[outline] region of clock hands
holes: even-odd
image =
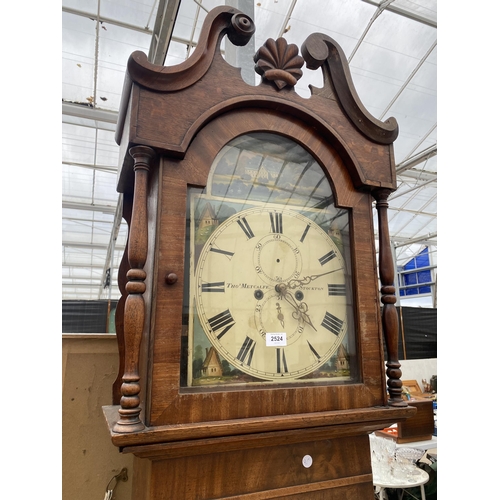
[[[281,307],[279,303],[276,303],[276,305],[278,313],[277,317],[280,322],[282,327],[284,328],[284,316],[282,312],[281,311]]]
[[[341,270],[344,268],[341,268],[326,272],[325,273],[307,276],[301,279],[293,279],[288,282],[285,286],[288,288],[293,289],[299,286],[302,286],[307,285],[312,281],[322,276],[336,272]]]
[[[193,292],[201,326],[217,353],[242,372],[234,378],[236,383],[245,373],[261,379],[278,381],[293,380],[313,372],[329,359],[348,331],[346,321],[346,286],[344,276],[346,269],[341,252],[318,225],[298,211],[265,207],[248,208],[222,221],[209,237],[200,252],[194,272],[195,286]]]
[[[300,321],[301,320],[306,323],[310,325],[315,331],[317,331],[312,323],[310,318],[307,313],[308,309],[308,306],[305,302],[297,303],[295,299],[292,294],[288,290],[287,284],[280,283],[276,285],[275,289],[278,293],[280,297],[284,299],[295,309],[292,315],[293,318]],[[279,320],[279,314],[278,317]]]
[[[283,282],[279,283],[275,286],[275,290],[281,298],[285,299],[294,309],[292,317],[297,320],[301,320],[311,326],[316,331],[317,331],[307,313],[308,309],[308,305],[304,302],[298,303],[290,292],[289,290],[297,288],[297,287],[307,285],[318,278],[341,270],[344,268],[339,268],[334,270],[325,272],[320,274],[315,274],[298,279],[293,279],[285,283]],[[278,318],[284,328],[283,316],[278,303],[277,305],[278,313]]]

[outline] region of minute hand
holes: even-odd
[[[344,268],[340,268],[338,269],[319,274],[307,276],[301,279],[293,279],[288,282],[287,287],[292,289],[298,287],[296,286],[301,286],[309,284],[312,281],[322,276],[336,272],[341,270]]]

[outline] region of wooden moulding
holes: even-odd
[[[305,438],[308,434],[337,433],[345,435],[362,432],[367,433],[386,427],[394,423],[408,418],[415,414],[417,410],[413,407],[399,408],[377,407],[352,410],[319,412],[310,414],[284,415],[262,418],[248,418],[190,424],[157,426],[131,433],[118,433],[113,430],[114,425],[119,417],[118,406],[104,406],[103,410],[111,435],[113,444],[121,448],[131,449],[140,445],[157,445],[161,443],[172,448],[177,447],[181,449],[188,442],[192,444],[199,440],[218,438],[226,438],[226,441],[240,442],[239,447],[248,438],[244,437],[254,434],[262,434],[262,445],[265,445],[265,436],[272,432],[291,438],[284,433],[290,431],[290,435],[297,434]],[[300,434],[295,431],[301,429]]]

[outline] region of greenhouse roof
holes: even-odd
[[[114,137],[127,60],[133,51],[142,50],[153,63],[168,66],[177,64],[188,58],[196,46],[202,23],[208,11],[223,2],[219,0],[126,0],[62,0],[62,300],[118,299],[119,291],[116,283],[117,271],[126,242],[126,228],[120,217],[121,198],[116,190],[119,149]],[[320,31],[338,42],[346,55],[355,87],[362,103],[373,116],[381,121],[394,116],[399,123],[399,135],[394,144],[398,190],[389,197],[389,225],[397,266],[401,269],[427,247],[432,268],[437,267],[437,23],[436,0],[330,0],[236,0],[226,3],[237,7],[255,20],[256,32],[251,42],[256,51],[269,38],[283,37],[300,47],[309,34]],[[295,88],[306,99],[310,94],[309,85],[322,86],[320,73],[304,69],[304,75]],[[255,74],[257,85],[261,77]]]

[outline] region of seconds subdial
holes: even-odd
[[[269,234],[260,239],[254,248],[253,259],[254,264],[257,274],[265,283],[269,284],[286,281],[299,277],[302,269],[302,256],[296,244],[289,238],[281,234]]]

